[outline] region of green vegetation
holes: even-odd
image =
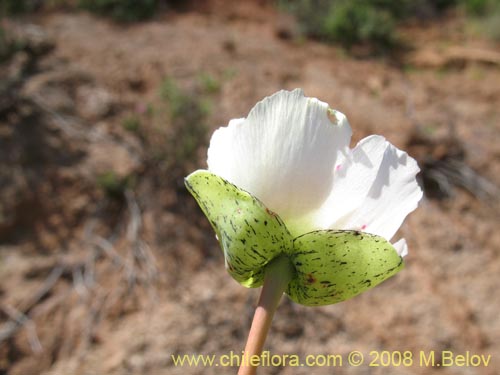
[[[78,7],[100,15],[110,17],[115,20],[121,22],[131,22],[144,20],[152,17],[162,1],[163,0],[77,0],[73,1],[61,0],[48,0],[44,1],[34,0],[2,0],[0,3],[0,14],[7,15],[17,15],[32,12],[38,9],[70,8]]]
[[[2,0],[0,3],[0,15],[15,15],[30,12],[36,9],[36,2],[32,0]]]
[[[204,72],[200,74],[199,73],[198,79],[203,89],[206,93],[215,93],[219,91],[220,91],[221,83],[212,75],[208,73]]]
[[[166,105],[166,110],[167,116],[170,120],[171,129],[167,134],[167,138],[164,147],[170,159],[168,164],[181,166],[187,162],[196,160],[196,154],[199,148],[204,144],[207,134],[206,117],[210,113],[211,107],[210,102],[202,96],[194,93],[190,94],[180,89],[176,83],[170,78],[166,78],[162,83],[160,87],[160,96]]]
[[[461,2],[465,9],[468,14],[476,16],[483,16],[494,7],[497,1],[493,0],[462,0]]]
[[[397,1],[385,0],[281,0],[277,2],[281,8],[294,14],[297,18],[303,34],[328,42],[337,43],[348,49],[360,45],[370,47],[373,52],[385,52],[402,44],[395,29],[400,23],[411,18],[425,19],[437,16],[449,7],[458,5],[458,0],[420,0],[416,1],[406,0]]]
[[[105,192],[108,197],[115,199],[121,199],[124,194],[126,189],[131,187],[135,181],[135,177],[133,176],[120,177],[113,171],[107,171],[97,176],[97,184],[100,189]]]
[[[369,2],[360,2],[357,5],[350,1],[343,1],[329,8],[322,23],[322,33],[327,40],[339,42],[346,47],[356,44],[368,43],[379,49],[384,49],[392,46],[396,44],[395,27],[395,22],[390,13],[384,9],[380,9],[374,6]]]
[[[462,0],[463,7],[464,7],[470,21],[476,30],[481,34],[496,41],[500,41],[500,1],[496,0]]]
[[[129,115],[128,117],[124,118],[123,122],[122,120],[122,125],[125,130],[132,132],[138,132],[140,128],[141,123],[139,118],[137,116],[133,115]]]
[[[10,41],[9,41],[5,31],[0,25],[0,62],[1,62],[8,59],[10,55],[11,51]]]
[[[222,74],[223,79],[227,81],[232,79],[238,75],[238,73],[237,69],[233,67],[229,67],[224,70]]]
[[[3,28],[0,24],[0,63],[4,62],[8,60],[17,52],[22,50],[26,48],[26,41],[22,39],[17,38],[10,33],[7,29]]]
[[[483,21],[482,32],[488,37],[496,41],[500,41],[500,7],[498,4],[495,9],[491,14],[487,15]]]
[[[360,0],[337,0],[333,1],[319,0],[284,0],[279,2],[281,8],[293,13],[297,17],[302,33],[310,37],[333,43],[339,43],[347,49],[359,44],[368,45],[377,50],[383,50],[394,46],[398,40],[395,31],[395,17],[401,10],[401,2],[395,2]]]
[[[131,114],[123,120],[122,125],[125,129],[135,132],[141,140],[148,151],[146,162],[146,170],[153,171],[154,176],[163,176],[155,180],[160,188],[167,185],[183,186],[182,182],[185,175],[199,164],[199,152],[207,142],[208,132],[207,119],[212,109],[211,95],[218,91],[218,81],[209,74],[200,74],[197,80],[190,81],[188,87],[180,86],[179,82],[170,77],[164,78],[160,83],[158,89],[158,96],[152,103],[144,103],[140,110]]]
[[[150,18],[154,15],[158,5],[158,0],[79,0],[79,6],[84,9],[104,16],[108,16],[119,22],[129,22],[138,21]]]

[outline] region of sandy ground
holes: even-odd
[[[123,128],[123,119],[132,112],[144,117],[142,108],[156,104],[162,80],[169,76],[185,91],[200,96],[200,76],[209,75],[217,80],[217,88],[201,96],[209,101],[208,133],[232,118],[244,117],[257,100],[280,89],[300,87],[346,114],[354,130],[353,143],[369,134],[380,134],[419,159],[421,165],[445,156],[466,166],[472,177],[464,183],[470,190],[451,186],[452,197],[440,200],[428,196],[399,230],[411,247],[405,269],[382,285],[351,300],[333,306],[306,308],[284,298],[275,318],[266,347],[274,354],[343,354],[343,366],[335,368],[263,368],[261,374],[496,374],[500,365],[500,300],[498,296],[500,265],[498,225],[500,173],[498,138],[500,127],[500,66],[466,58],[436,67],[422,52],[458,46],[498,51],[498,46],[457,33],[457,20],[410,31],[416,48],[406,62],[397,64],[382,59],[360,60],[350,58],[338,48],[309,41],[279,38],[278,29],[293,26],[287,18],[266,7],[245,3],[215,12],[211,7],[198,12],[170,13],[149,22],[124,27],[83,13],[49,13],[15,22],[26,30],[28,24],[54,48],[40,56],[15,90],[24,101],[0,119],[2,203],[10,218],[0,226],[0,338],[0,374],[235,374],[235,368],[200,368],[174,367],[171,354],[225,354],[242,350],[259,291],[241,288],[224,270],[223,259],[210,227],[183,188],[181,176],[151,160],[155,143]],[[492,355],[488,366],[419,367],[419,352],[436,352],[436,364],[441,363],[441,351]],[[96,176],[111,169],[119,176],[137,176],[120,201],[109,198],[96,185]],[[415,361],[412,367],[369,367],[370,351],[410,351]],[[196,160],[176,161],[183,173],[205,166],[206,138]],[[353,349],[365,353],[366,364],[352,368],[344,361]],[[146,122],[145,134],[156,126],[171,127],[168,118]],[[14,73],[23,63],[22,56],[8,66]],[[480,176],[489,184],[470,184]]]

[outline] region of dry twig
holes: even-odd
[[[23,308],[18,310],[12,307],[10,310],[5,310],[5,305],[4,310],[11,319],[11,320],[0,327],[0,343],[12,337],[21,327],[26,326],[26,322],[32,322],[27,325],[34,324],[29,317],[29,315],[32,310],[52,289],[63,273],[64,269],[61,265],[54,268],[40,288],[36,292],[28,301]],[[33,348],[38,348],[39,341],[37,339],[33,341]],[[9,314],[8,311],[13,314]],[[33,329],[32,327],[27,329]]]
[[[26,328],[28,336],[28,340],[31,348],[34,353],[39,353],[43,351],[43,349],[36,332],[36,326],[34,322],[30,318],[20,311],[16,309],[12,306],[6,304],[2,306],[3,312],[14,322],[20,326],[24,326]]]

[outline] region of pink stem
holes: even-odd
[[[281,256],[272,260],[266,267],[264,282],[249,334],[243,359],[237,375],[252,375],[256,374],[257,368],[267,335],[270,328],[273,317],[282,296],[287,286],[293,275],[294,271],[293,267],[288,257]]]

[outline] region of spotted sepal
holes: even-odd
[[[291,260],[296,270],[296,274],[288,286],[287,293],[293,301],[305,305],[313,306],[333,304],[346,300],[375,286],[387,279],[403,268],[403,261],[391,244],[382,237],[363,232],[355,231],[322,230],[308,233],[294,239]]]
[[[206,170],[198,170],[189,175],[185,180],[186,187],[194,197],[214,229],[224,253],[226,268],[232,277],[241,284],[248,287],[257,287],[263,284],[264,268],[267,263],[280,254],[289,252],[293,240],[280,217],[268,209],[255,197],[220,177]]]

